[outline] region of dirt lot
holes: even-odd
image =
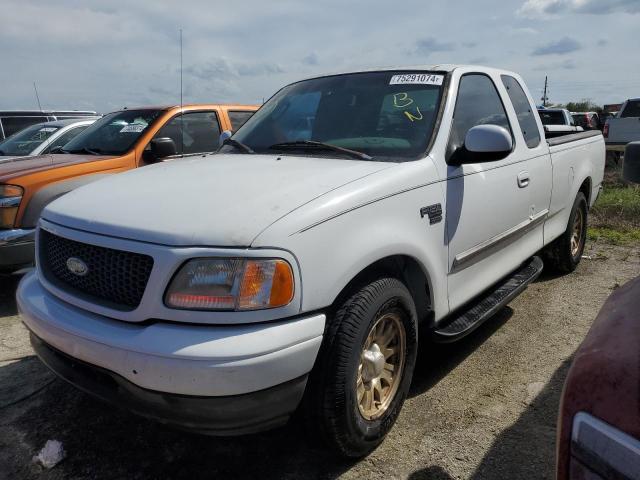
[[[384,444],[368,458],[354,463],[336,460],[305,439],[302,429],[295,423],[279,430],[243,438],[209,438],[173,431],[105,405],[54,378],[33,356],[13,300],[17,279],[0,279],[0,478],[8,478],[272,478],[342,478],[481,479],[553,478],[556,411],[561,390],[573,353],[589,329],[592,320],[612,290],[640,273],[640,246],[624,247],[590,244],[578,271],[566,277],[543,277],[467,340],[448,346],[423,345],[410,396],[397,423]],[[62,440],[68,458],[48,472],[30,461],[48,439]]]

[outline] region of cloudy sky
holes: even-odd
[[[640,21],[640,0],[493,0],[405,1],[261,0],[161,2],[156,0],[100,1],[62,0],[2,0],[0,38],[0,109],[37,108],[32,82],[36,81],[43,108],[81,108],[104,112],[128,106],[179,102],[179,29],[183,28],[185,102],[261,102],[286,83],[315,74],[375,66],[447,63],[473,63],[507,68],[522,73],[536,99],[541,97],[545,74],[549,76],[550,101],[561,102],[589,98],[599,103],[615,103],[640,94],[640,74],[638,25]]]

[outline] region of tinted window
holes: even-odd
[[[217,116],[215,112],[194,112],[175,117],[162,127],[155,136],[154,138],[158,138],[167,137],[172,139],[176,145],[178,154],[190,154],[212,152],[218,149],[218,142],[220,134],[220,128]]]
[[[516,113],[519,125],[526,143],[529,148],[533,148],[539,145],[541,139],[537,123],[536,122],[531,105],[524,91],[518,81],[511,76],[503,75],[501,79],[507,91]]]
[[[96,121],[83,132],[65,145],[65,151],[72,153],[89,153],[115,155],[122,155],[131,149],[139,138],[163,111],[159,110],[144,109],[142,110],[126,110],[109,114]]]
[[[22,130],[4,141],[0,143],[0,155],[14,155],[19,156],[24,155],[28,155],[50,137],[54,133],[61,127],[49,127],[46,123],[42,124],[33,125]]]
[[[5,137],[8,137],[21,130],[29,126],[33,125],[37,123],[48,122],[48,117],[24,116],[26,117],[2,117],[2,124],[4,132]]]
[[[83,125],[76,127],[72,128],[64,133],[54,140],[43,150],[43,154],[49,153],[53,149],[59,147],[64,147],[68,142],[74,138],[80,133],[86,129],[90,125]]]
[[[635,100],[633,101],[629,101],[620,116],[623,118],[632,117],[640,117],[640,100]]]
[[[511,134],[511,129],[500,97],[493,82],[488,76],[476,74],[462,76],[460,82],[447,153],[447,157],[450,158],[461,153],[468,130],[475,126],[489,124],[496,125],[506,128]]]
[[[566,119],[563,112],[557,110],[553,111],[547,110],[538,110],[543,125],[566,125],[567,123]]]
[[[311,151],[304,148],[278,148],[279,144],[306,140],[325,143],[365,153],[381,161],[395,161],[418,158],[424,154],[432,134],[441,96],[443,75],[424,72],[412,72],[384,71],[339,75],[310,79],[287,86],[280,91],[249,119],[234,137],[259,153],[274,152],[295,155]],[[344,155],[329,149],[316,148],[312,155],[342,158]],[[231,146],[225,146],[222,151],[234,151]]]
[[[228,114],[231,123],[232,129],[232,133],[238,130],[254,113],[253,111],[229,111]]]

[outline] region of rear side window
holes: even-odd
[[[47,117],[27,116],[19,117],[21,116],[17,116],[13,117],[9,116],[2,118],[2,123],[5,137],[8,137],[21,130],[27,127],[38,123],[47,122],[48,118]]]
[[[621,118],[636,117],[640,117],[640,100],[635,100],[633,101],[629,101],[624,109],[621,114]]]
[[[531,105],[523,89],[517,80],[513,77],[506,75],[502,75],[501,79],[507,91],[516,113],[519,125],[526,143],[529,148],[536,148],[540,143],[541,139],[538,127],[533,112]]]
[[[155,138],[169,137],[174,141],[179,155],[186,154],[208,153],[217,150],[219,145],[220,127],[216,112],[193,112],[175,117],[162,127],[155,136]]]
[[[506,113],[500,97],[493,82],[488,76],[480,74],[468,74],[461,77],[447,152],[447,159],[450,159],[461,153],[468,130],[475,126],[489,124],[503,127],[512,133]]]
[[[233,134],[253,115],[254,111],[229,111],[228,113],[229,119],[231,123],[232,129]]]

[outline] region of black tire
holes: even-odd
[[[575,270],[580,262],[584,249],[586,239],[588,211],[586,198],[582,192],[578,192],[573,205],[566,230],[562,235],[545,248],[543,255],[545,269],[558,273],[569,273]],[[579,214],[582,216],[581,230],[579,236],[579,244],[577,250],[572,252],[572,239],[574,235],[574,227],[576,223],[576,218]]]
[[[414,303],[410,293],[403,283],[394,278],[383,278],[370,283],[348,297],[328,322],[322,346],[308,384],[304,402],[305,415],[309,434],[314,437],[320,436],[326,445],[341,455],[347,457],[361,457],[373,451],[383,440],[395,422],[409,390],[417,354],[417,317]],[[377,320],[384,317],[397,319],[394,324],[404,328],[405,352],[402,373],[398,377],[395,395],[389,395],[390,400],[386,409],[378,418],[368,419],[361,413],[356,392],[358,379],[362,377],[358,372],[365,343]]]

